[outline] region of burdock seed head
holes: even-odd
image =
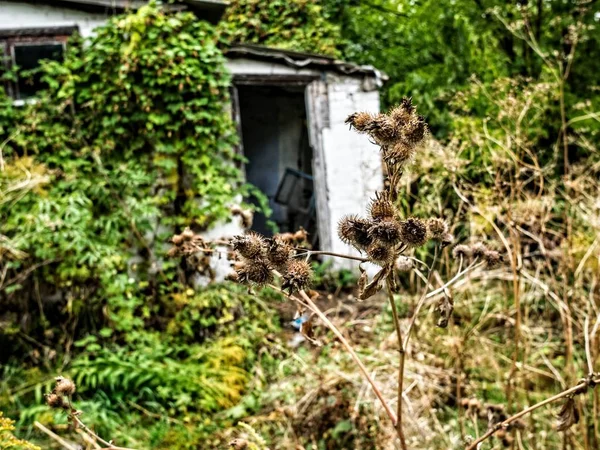
[[[384,265],[389,262],[393,255],[393,254],[389,246],[380,242],[375,242],[369,246],[367,250],[367,254],[370,260],[375,263],[382,265]]]
[[[401,241],[405,244],[411,247],[416,247],[424,245],[427,241],[428,238],[427,227],[421,219],[417,218],[409,218],[402,222],[401,233]]]
[[[427,220],[427,227],[430,237],[435,240],[442,241],[446,233],[448,233],[448,225],[443,219],[439,218],[431,218]]]
[[[346,216],[341,219],[338,225],[338,235],[342,241],[355,247],[360,250],[366,249],[372,243],[372,238],[369,233],[369,229],[372,224],[369,220],[352,215]]]
[[[288,262],[284,275],[283,273],[282,289],[287,289],[291,292],[307,288],[310,284],[313,273],[310,263],[304,260],[293,259]]]
[[[60,376],[55,378],[56,382],[55,391],[58,395],[63,395],[70,396],[74,394],[76,390],[76,387],[73,381],[67,378]]]
[[[485,254],[488,250],[484,243],[478,242],[472,245],[471,246],[471,256],[474,258],[478,258],[480,259],[485,257]]]
[[[294,253],[293,247],[287,242],[279,237],[276,237],[266,240],[267,247],[266,254],[267,257],[270,262],[275,268],[280,269],[284,267],[288,262]]]
[[[365,132],[370,123],[374,120],[373,114],[366,112],[357,112],[347,117],[345,123],[349,125],[359,132]]]
[[[271,268],[266,260],[260,259],[256,259],[243,262],[237,266],[236,271],[239,282],[243,284],[253,284],[262,286],[272,282],[273,278]]]
[[[401,100],[400,104],[393,108],[390,112],[390,116],[398,128],[403,128],[406,123],[410,120],[414,113],[414,107],[411,98],[406,97]]]
[[[368,231],[369,235],[374,239],[382,243],[390,245],[396,244],[400,241],[402,228],[400,223],[395,218],[387,218],[387,219],[376,221],[372,224]]]
[[[466,245],[461,244],[455,246],[452,251],[452,254],[455,259],[460,259],[461,257],[464,259],[469,258],[471,255],[471,247]]]
[[[427,125],[423,116],[418,115],[418,116],[412,118],[407,122],[403,128],[403,137],[408,143],[412,145],[416,145],[420,143],[425,137],[427,133]]]
[[[488,249],[484,252],[483,257],[487,267],[492,268],[496,267],[502,263],[503,259],[501,254],[497,251]]]
[[[413,158],[416,152],[416,147],[409,145],[406,142],[400,141],[393,145],[384,149],[383,158],[387,163],[392,164],[397,164],[402,166],[410,162]]]
[[[52,408],[63,408],[67,407],[67,405],[62,396],[59,395],[53,392],[54,393],[47,394],[46,397],[46,403]]]
[[[398,140],[398,130],[393,121],[390,117],[384,114],[377,114],[366,127],[365,130],[376,142],[378,144],[382,146],[387,146],[392,144]]]
[[[231,241],[234,250],[238,252],[242,256],[249,259],[255,259],[261,257],[265,249],[265,241],[263,237],[257,233],[251,232],[250,233],[233,237]]]
[[[369,208],[369,212],[372,218],[376,220],[381,219],[385,219],[393,217],[395,213],[395,209],[393,203],[390,199],[388,191],[384,191],[380,192],[376,192],[375,197],[371,202]]]

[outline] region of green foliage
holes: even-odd
[[[229,206],[235,196],[249,192],[240,182],[240,173],[232,163],[235,130],[226,111],[230,81],[212,27],[188,13],[166,14],[154,6],[148,6],[131,15],[113,17],[85,46],[77,40],[70,41],[63,63],[49,62],[41,69],[48,88],[35,104],[16,110],[3,93],[0,140],[7,142],[2,152],[7,166],[0,176],[0,214],[3,236],[22,257],[1,262],[7,270],[6,282],[0,289],[7,300],[33,298],[29,287],[32,281],[50,294],[54,292],[62,298],[59,311],[47,311],[54,321],[75,324],[83,313],[88,328],[104,327],[105,318],[116,331],[127,331],[142,327],[161,296],[181,291],[175,263],[165,260],[166,241],[171,232],[188,224],[200,230],[229,217]],[[106,317],[97,313],[105,306]],[[35,322],[27,331],[36,330]]]
[[[303,0],[235,0],[230,3],[220,27],[225,41],[233,43],[247,43],[258,44],[291,50],[308,52],[334,56],[340,56],[337,47],[340,37],[340,28],[332,22],[327,12],[318,1]]]

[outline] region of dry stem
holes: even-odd
[[[513,422],[524,416],[545,405],[556,401],[571,395],[575,395],[581,393],[587,389],[590,386],[594,387],[600,383],[600,378],[590,378],[591,382],[588,380],[583,380],[576,385],[556,395],[546,399],[517,413],[505,420],[497,424],[483,435],[468,446],[467,445],[466,450],[477,450],[480,444],[502,428],[505,428]]]

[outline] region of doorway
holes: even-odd
[[[240,126],[243,154],[247,161],[244,167],[246,181],[258,188],[268,199],[272,214],[269,218],[258,211],[255,215],[252,229],[267,236],[272,235],[275,229],[281,232],[293,232],[302,227],[309,232],[309,240],[315,244],[317,235],[314,192],[312,174],[312,150],[309,144],[305,96],[305,86],[272,86],[242,85],[237,87]]]

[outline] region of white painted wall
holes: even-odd
[[[379,112],[379,95],[377,91],[363,91],[362,79],[329,75],[327,79],[327,110],[329,118],[328,123],[321,131],[327,196],[326,205],[329,217],[326,223],[328,224],[329,246],[326,250],[335,252],[357,254],[356,250],[338,239],[337,228],[339,220],[346,214],[354,214],[365,215],[368,204],[375,191],[383,187],[383,176],[380,151],[378,147],[369,142],[367,137],[350,130],[345,121],[348,115],[358,111]],[[347,260],[334,259],[338,267],[347,265],[356,266]]]
[[[107,20],[108,16],[104,14],[86,12],[68,8],[7,1],[0,1],[0,29],[31,28],[51,27],[56,26],[78,26],[80,32],[82,36],[86,37],[92,34],[93,29],[102,24]]]

